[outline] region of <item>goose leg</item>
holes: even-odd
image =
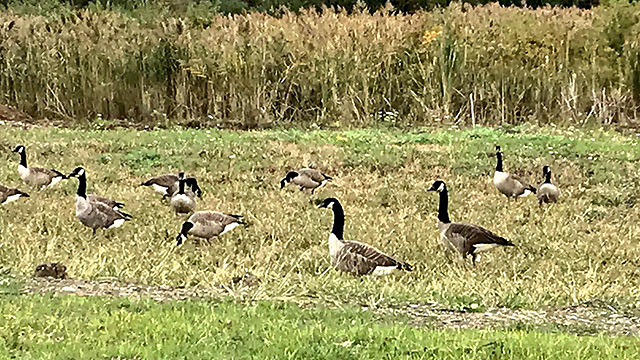
[[[475,253],[470,255],[472,255],[472,262],[474,268],[476,265],[476,255]]]

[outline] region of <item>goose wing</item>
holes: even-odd
[[[355,241],[346,241],[341,249],[336,256],[334,266],[339,270],[352,273],[359,275],[364,275],[372,273],[378,266],[401,266],[397,261],[388,255],[369,245]]]
[[[150,179],[143,183],[142,184],[143,186],[160,185],[158,186],[168,187],[172,186],[174,183],[178,182],[179,179],[177,175],[171,174],[165,174],[163,175],[157,176]]]
[[[37,167],[30,167],[29,170],[33,173],[43,176],[45,176],[51,179],[58,177],[66,178],[68,177],[64,174],[54,169],[49,169]]]
[[[243,223],[240,219],[241,215],[227,214],[219,212],[209,211],[202,211],[193,214],[188,220],[195,223],[212,224],[219,224],[225,226],[231,224],[235,222],[239,223]]]
[[[510,241],[480,226],[466,223],[452,223],[446,231],[445,235],[462,254],[469,253],[475,246],[483,244],[492,244],[506,246],[515,246]]]
[[[108,205],[100,202],[94,202],[92,207],[92,211],[96,212],[96,214],[102,222],[102,227],[108,228],[112,226],[118,220],[123,220],[127,221],[131,219],[131,215],[122,212],[114,209]]]
[[[517,189],[516,193],[520,194],[524,192],[525,190],[529,190],[534,193],[536,193],[537,189],[520,177],[514,174],[510,174],[510,179],[514,181],[516,185]]]
[[[307,177],[313,181],[318,183],[322,183],[326,178],[325,177],[320,171],[313,169],[308,168],[304,168],[297,171],[300,174]]]
[[[97,203],[102,203],[108,206],[113,209],[115,208],[119,208],[124,206],[124,204],[116,201],[116,200],[111,199],[94,194],[89,194],[88,196],[87,194],[87,199],[91,202]]]

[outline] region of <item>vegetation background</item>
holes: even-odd
[[[404,13],[388,5],[371,14],[365,5],[347,11],[332,8],[289,10],[277,8],[270,13],[245,12],[231,16],[220,12],[220,2],[183,2],[180,9],[145,2],[136,7],[115,7],[92,3],[82,8],[54,1],[9,4],[0,14],[0,102],[14,106],[36,118],[58,118],[69,124],[88,119],[123,120],[139,124],[178,121],[193,126],[227,126],[241,128],[263,128],[281,125],[358,126],[380,125],[412,126],[442,122],[464,124],[582,124],[586,123],[634,125],[640,102],[640,3],[613,2],[590,9],[501,7],[497,4],[478,6],[456,3],[435,10]]]

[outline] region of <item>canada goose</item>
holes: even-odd
[[[47,169],[36,167],[27,167],[26,149],[23,145],[19,145],[12,151],[20,154],[20,162],[18,166],[18,173],[21,179],[28,185],[35,187],[41,188],[45,186],[53,186],[61,180],[67,178],[64,174],[54,169]]]
[[[179,173],[178,190],[173,194],[170,200],[170,204],[172,208],[175,212],[179,214],[184,213],[190,213],[194,212],[196,207],[195,196],[191,191],[185,192],[186,180],[183,172]]]
[[[300,190],[311,189],[311,193],[313,194],[315,190],[316,190],[324,186],[328,180],[333,179],[317,170],[308,168],[303,168],[296,171],[291,171],[287,173],[285,177],[281,181],[281,190],[290,182],[296,185],[298,185]]]
[[[143,186],[151,187],[157,192],[163,195],[163,197],[169,197],[173,195],[178,188],[178,184],[179,176],[172,174],[165,174],[163,175],[157,176],[150,179],[140,185]],[[196,178],[192,177],[188,177],[186,180],[186,184],[199,198],[202,197],[202,191],[198,185]]]
[[[130,220],[131,215],[127,214],[108,205],[103,202],[95,201],[91,201],[86,194],[86,173],[83,167],[77,167],[70,175],[70,177],[77,177],[79,181],[79,185],[77,190],[76,203],[76,216],[83,225],[92,228],[94,235],[97,228],[115,228],[119,227],[126,221]]]
[[[193,214],[182,224],[181,229],[176,238],[177,242],[177,246],[181,245],[186,240],[188,235],[192,235],[206,239],[221,235],[233,229],[241,224],[247,224],[240,220],[241,215],[229,214],[211,211],[198,211]]]
[[[497,189],[508,198],[512,198],[516,199],[522,196],[526,196],[532,193],[536,193],[536,188],[532,186],[519,177],[515,175],[503,172],[502,153],[500,146],[496,144],[496,150],[497,164],[493,179],[493,182]]]
[[[449,218],[448,211],[448,191],[445,182],[437,179],[427,191],[435,191],[439,192],[438,222],[438,228],[441,232],[440,239],[447,249],[453,251],[457,250],[465,260],[467,255],[471,255],[473,264],[475,266],[477,253],[486,251],[497,246],[516,246],[506,239],[495,234],[488,230],[477,225],[462,223],[452,223]]]
[[[104,204],[115,210],[119,211],[124,207],[124,203],[119,202],[115,200],[104,197],[94,194],[88,194],[87,199],[91,202],[99,202]],[[80,172],[85,170],[81,167],[76,167],[72,172],[67,175],[68,178],[70,178],[78,176]]]
[[[331,262],[335,269],[345,272],[351,273],[358,276],[370,274],[378,276],[389,274],[397,270],[401,270],[412,271],[412,266],[407,263],[403,263],[396,260],[388,255],[369,245],[355,241],[346,241],[343,239],[344,221],[344,211],[340,202],[335,198],[326,198],[318,208],[328,208],[332,210],[334,215],[333,227],[329,237],[329,251]]]
[[[21,191],[15,188],[11,188],[1,185],[0,186],[0,205],[14,201],[21,197],[28,197],[30,196],[26,193]]]
[[[557,186],[551,183],[551,171],[549,166],[543,166],[543,175],[545,178],[544,182],[541,184],[537,191],[537,196],[540,206],[542,206],[542,203],[546,203],[557,202],[559,195],[559,190]]]

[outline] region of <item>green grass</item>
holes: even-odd
[[[0,310],[4,316],[0,317],[0,358],[41,359],[246,359],[358,359],[362,358],[393,359],[629,359],[639,356],[640,339],[632,337],[576,336],[560,333],[513,330],[460,331],[450,330],[441,331],[408,326],[403,318],[377,318],[369,312],[352,309],[330,310],[319,307],[304,309],[287,303],[261,302],[250,305],[230,301],[170,302],[161,304],[151,301],[60,296],[8,296],[0,302]]]
[[[600,129],[586,130],[522,127],[503,129],[427,129],[404,132],[398,130],[298,131],[263,131],[241,132],[214,130],[78,130],[51,128],[20,129],[1,126],[0,183],[28,190],[17,177],[18,157],[9,151],[18,143],[26,144],[30,165],[53,167],[66,172],[81,164],[87,169],[89,190],[123,201],[135,219],[121,227],[93,235],[75,219],[74,208],[75,179],[41,192],[33,190],[31,198],[2,207],[0,221],[0,262],[5,270],[17,276],[29,276],[37,264],[48,261],[64,262],[71,276],[90,279],[108,277],[127,282],[209,287],[229,284],[232,277],[250,271],[262,279],[260,285],[247,291],[230,287],[232,294],[257,300],[292,299],[296,301],[377,305],[433,301],[455,308],[507,306],[513,308],[565,305],[597,298],[618,306],[638,307],[640,300],[640,234],[638,202],[640,191],[639,150],[637,137]],[[205,193],[198,208],[243,214],[251,226],[238,229],[208,244],[191,241],[176,249],[174,239],[183,218],[174,215],[152,190],[137,186],[149,176],[181,170],[197,176]],[[330,266],[326,242],[332,219],[330,212],[315,207],[314,199],[336,195],[346,207],[346,239],[362,240],[415,265],[415,271],[384,278],[353,278],[334,271]],[[450,187],[452,220],[481,224],[515,242],[516,248],[499,249],[482,257],[474,270],[444,256],[436,225],[437,195],[425,191],[434,179],[445,179]],[[490,183],[495,163],[493,154],[496,141],[504,147],[506,171],[516,171],[537,184],[541,179],[541,166],[550,164],[563,199],[556,205],[540,209],[532,197],[509,203]],[[289,169],[309,165],[319,168],[336,179],[314,197],[290,187],[280,192],[279,181]]]

